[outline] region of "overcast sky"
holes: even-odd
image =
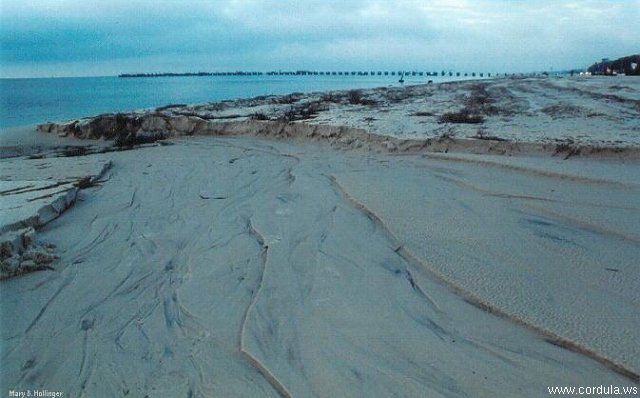
[[[640,0],[588,0],[572,1],[550,0],[381,0],[184,0],[0,0],[0,77],[112,75],[137,72],[305,69],[339,70],[380,69],[452,70],[456,71],[517,72],[585,67],[603,57],[617,57],[640,52],[639,36]]]

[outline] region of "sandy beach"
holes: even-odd
[[[2,272],[1,291],[2,389],[64,391],[67,396],[491,397],[548,397],[547,386],[639,386],[640,368],[640,82],[637,78],[593,78],[512,78],[267,97],[199,104],[182,104],[69,121],[45,121],[37,128],[15,129],[3,136],[0,164]]]

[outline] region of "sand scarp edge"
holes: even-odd
[[[611,180],[594,178],[565,173],[561,173],[538,169],[522,166],[502,163],[494,161],[482,159],[478,159],[462,158],[457,156],[453,156],[442,153],[427,153],[422,156],[433,159],[442,160],[464,163],[479,164],[481,165],[505,169],[535,175],[551,178],[564,179],[572,181],[603,185],[618,186],[618,187],[629,188],[629,184]]]
[[[115,143],[135,145],[147,143],[163,139],[194,135],[215,136],[240,136],[245,135],[285,140],[297,140],[328,143],[332,147],[343,149],[365,149],[393,153],[456,153],[509,155],[514,154],[541,154],[546,156],[583,157],[600,157],[640,159],[640,148],[632,147],[602,147],[586,144],[555,144],[540,142],[499,141],[483,139],[446,137],[435,137],[416,139],[409,139],[373,133],[363,128],[336,125],[307,123],[303,121],[261,120],[248,119],[236,121],[221,121],[207,120],[196,116],[128,113],[124,114],[108,114],[75,121],[43,124],[37,126],[38,131],[85,139],[113,139]]]

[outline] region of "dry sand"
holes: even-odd
[[[469,152],[487,152],[487,140],[435,139],[422,146],[397,137],[370,136],[359,123],[346,129],[243,119],[238,123],[173,114],[184,107],[155,112],[155,123],[165,122],[164,135],[203,134],[240,134],[244,137],[175,137],[166,145],[148,145],[132,150],[63,158],[29,159],[14,157],[0,161],[3,179],[16,178],[8,165],[20,169],[37,160],[60,180],[70,176],[96,175],[95,168],[110,162],[102,183],[79,191],[77,203],[62,216],[39,228],[35,243],[55,246],[54,268],[1,281],[2,390],[38,388],[64,391],[66,396],[406,396],[479,397],[548,396],[547,385],[637,385],[640,368],[640,276],[637,260],[640,256],[640,177],[634,136],[623,145],[594,153],[584,149],[612,141],[601,137],[579,141],[580,152],[566,160],[544,139],[514,142],[488,142],[519,156],[478,155]],[[623,116],[630,103],[609,99],[614,117],[600,122],[634,129],[636,121]],[[567,81],[496,81],[492,84],[512,90],[535,90],[548,84],[560,87]],[[609,88],[583,80],[581,90],[609,96]],[[371,106],[342,104],[344,114],[361,115],[355,108]],[[70,124],[48,125],[45,129],[68,133]],[[67,162],[93,165],[79,174]],[[546,96],[557,99],[556,88],[547,88]],[[339,120],[339,105],[327,111]],[[446,95],[465,95],[466,86]],[[630,101],[637,101],[637,91],[625,94]],[[244,112],[230,106],[219,112]],[[140,136],[157,130],[140,128]],[[456,135],[469,126],[454,126]],[[314,123],[325,120],[321,111]],[[276,140],[255,135],[288,138]]]

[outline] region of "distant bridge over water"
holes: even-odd
[[[371,71],[314,71],[308,70],[286,71],[279,70],[266,72],[256,71],[205,72],[185,73],[151,73],[121,74],[117,77],[126,78],[151,77],[197,76],[333,76],[380,77],[386,76],[409,77],[492,77],[504,76],[521,75],[523,74],[505,73],[477,72],[472,72],[436,71],[419,71],[415,70]]]

